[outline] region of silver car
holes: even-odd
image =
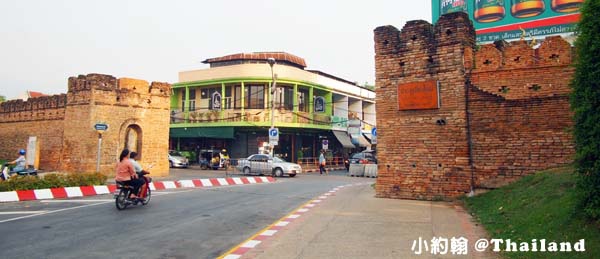
[[[179,167],[186,168],[189,166],[189,162],[187,158],[185,157],[180,153],[176,151],[172,150],[171,149],[168,153],[169,164],[171,168],[175,167]]]
[[[302,169],[300,165],[293,163],[288,162],[280,158],[276,157],[271,157],[270,155],[260,154],[255,154],[250,156],[246,159],[242,159],[238,161],[237,169],[245,174],[271,175],[275,177],[280,177],[286,175],[293,177],[297,174],[302,173]]]

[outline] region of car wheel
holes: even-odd
[[[245,175],[249,175],[251,172],[250,168],[249,167],[245,167],[243,170],[243,174]]]
[[[281,168],[276,168],[274,171],[273,175],[276,177],[281,177],[283,176],[283,172]]]

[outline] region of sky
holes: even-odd
[[[304,58],[308,69],[321,71],[361,84],[375,82],[373,30],[379,26],[392,25],[399,29],[409,20],[423,20],[431,22],[431,0],[406,1],[392,0],[230,0],[162,1],[106,0],[102,1],[60,0],[1,0],[0,6],[0,94],[13,100],[28,90],[52,94],[67,93],[67,77],[93,73],[109,74],[118,78],[125,77],[172,83],[178,82],[178,72],[208,68],[208,64],[200,63],[207,59],[231,54],[267,51],[284,51]]]

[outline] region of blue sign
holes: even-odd
[[[278,129],[276,128],[271,128],[269,131],[269,136],[272,137],[277,137],[278,135]]]
[[[371,129],[371,135],[373,136],[377,136],[377,128],[375,127]]]
[[[269,142],[271,143],[275,143],[279,141],[279,133],[278,128],[270,128],[269,131]],[[272,144],[275,145],[277,144]]]
[[[108,125],[106,124],[100,123],[98,123],[94,125],[94,129],[98,131],[106,131],[108,129]]]
[[[314,112],[318,112],[321,113],[325,112],[325,98],[321,96],[316,96],[314,99]]]

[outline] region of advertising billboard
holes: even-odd
[[[467,12],[476,30],[478,43],[491,42],[498,40],[507,40],[518,39],[524,36],[526,39],[535,38],[543,38],[550,35],[563,34],[568,34],[574,31],[580,15],[579,10],[584,0],[432,0],[432,14],[433,22],[435,24],[441,15],[453,12]]]

